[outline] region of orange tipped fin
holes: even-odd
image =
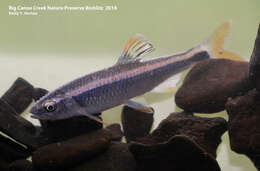
[[[231,27],[231,21],[227,21],[224,23],[219,27],[216,30],[213,34],[210,40],[211,48],[211,53],[215,56],[219,58],[223,58],[235,60],[244,61],[245,59],[239,55],[233,52],[223,49],[223,47],[226,37],[227,37]]]
[[[118,60],[117,63],[118,64],[126,63],[131,62],[138,61],[144,56],[147,54],[151,53],[154,49],[153,45],[148,41],[147,41],[143,35],[137,34],[133,36],[132,36],[125,46],[125,47]]]

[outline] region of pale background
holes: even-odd
[[[185,50],[199,43],[206,38],[222,23],[227,20],[232,20],[232,27],[230,36],[225,45],[225,48],[236,52],[248,59],[251,54],[260,18],[260,0],[251,0],[245,1],[231,0],[227,1],[223,0],[216,1],[202,0],[195,1],[173,0],[156,1],[144,0],[130,0],[132,1],[121,0],[18,0],[0,1],[0,74],[1,78],[0,85],[0,94],[3,94],[17,77],[23,77],[37,87],[41,87],[52,90],[65,83],[73,79],[96,70],[113,65],[130,36],[136,33],[140,33],[146,36],[153,43],[156,48],[155,52],[148,56],[155,57]],[[31,6],[35,4],[40,5],[68,5],[72,6],[97,5],[117,5],[118,10],[108,12],[100,11],[78,12],[39,12],[39,16],[8,16],[8,5],[24,5]],[[253,164],[243,155],[239,155],[230,151],[227,133],[226,132],[222,138],[224,142],[219,146],[217,159],[223,171],[255,171]],[[156,119],[154,127],[171,112],[175,111],[175,106],[173,98],[163,100],[164,95],[159,95],[155,98],[162,98],[162,100],[152,105],[156,111],[155,118]],[[120,122],[120,112],[121,108],[117,107],[103,113],[104,120],[109,123],[116,122]],[[210,115],[210,117],[221,116],[227,118],[226,112]]]

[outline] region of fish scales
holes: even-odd
[[[98,122],[102,122],[94,114],[116,106],[122,104],[127,104],[141,110],[150,112],[147,107],[132,101],[130,99],[148,92],[156,87],[161,83],[172,76],[184,70],[198,62],[213,56],[222,57],[243,60],[241,57],[222,48],[225,39],[230,27],[230,23],[226,22],[217,29],[211,37],[197,46],[185,52],[157,58],[141,62],[139,59],[154,50],[152,44],[145,39],[142,35],[134,35],[127,43],[116,64],[112,67],[95,72],[79,78],[64,85],[59,88],[52,91],[39,100],[31,107],[30,112],[33,114],[32,117],[39,119],[53,120],[69,118],[74,116],[83,115],[95,120]]]
[[[97,81],[96,85],[100,85],[88,90],[89,87],[83,87],[82,91],[78,92],[78,94],[73,94],[73,98],[80,104],[88,109],[88,112],[93,113],[97,112],[101,110],[102,111],[125,102],[129,99],[142,94],[146,92],[151,90],[172,75],[186,69],[185,65],[188,67],[194,62],[199,60],[208,58],[209,54],[206,52],[202,52],[192,56],[184,61],[180,58],[182,60],[176,60],[171,64],[168,57],[163,60],[154,60],[145,62],[125,64],[116,66],[103,71],[100,78],[92,81]],[[76,81],[83,82],[90,76],[86,76]],[[118,75],[122,75],[117,79],[111,79]],[[135,74],[136,69],[137,71],[144,70],[141,72]],[[159,65],[158,62],[166,64]],[[126,73],[123,75],[120,73]]]

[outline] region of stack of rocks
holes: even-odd
[[[227,111],[229,117],[228,122],[228,133],[229,133],[231,149],[238,153],[247,155],[254,163],[257,168],[260,169],[260,127],[257,122],[260,121],[260,75],[260,28],[259,28],[253,52],[251,56],[250,62],[242,62],[223,59],[210,59],[205,62],[202,62],[195,66],[187,75],[182,85],[176,94],[175,100],[177,105],[185,111],[203,113],[213,113],[225,110]]]
[[[148,170],[177,171],[186,170],[219,171],[220,168],[216,160],[216,150],[221,141],[221,137],[226,130],[229,134],[231,147],[235,152],[247,155],[255,164],[258,169],[260,168],[260,127],[257,122],[260,121],[260,82],[258,78],[260,74],[260,29],[259,29],[250,63],[221,59],[209,59],[199,63],[190,70],[175,97],[176,103],[184,112],[173,113],[163,120],[155,130],[150,133],[153,124],[154,114],[142,112],[125,105],[121,113],[123,130],[119,124],[113,124],[103,128],[103,125],[84,116],[79,116],[67,119],[51,121],[40,120],[41,126],[36,126],[22,117],[21,115],[31,103],[45,95],[48,91],[41,88],[36,88],[22,78],[18,78],[4,95],[0,99],[0,146],[0,169],[8,171],[46,171],[57,170],[80,171],[144,171]],[[192,113],[214,113],[227,110],[229,118],[227,122],[221,117],[209,118],[196,116]],[[121,141],[124,135],[127,143]],[[96,114],[99,118],[102,114]]]

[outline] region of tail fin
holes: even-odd
[[[244,61],[245,59],[239,55],[233,52],[223,49],[223,45],[226,38],[229,32],[231,25],[231,21],[226,21],[226,22],[219,26],[215,31],[207,42],[207,45],[210,46],[210,51],[211,55],[216,57],[219,58],[223,58],[235,60]]]

